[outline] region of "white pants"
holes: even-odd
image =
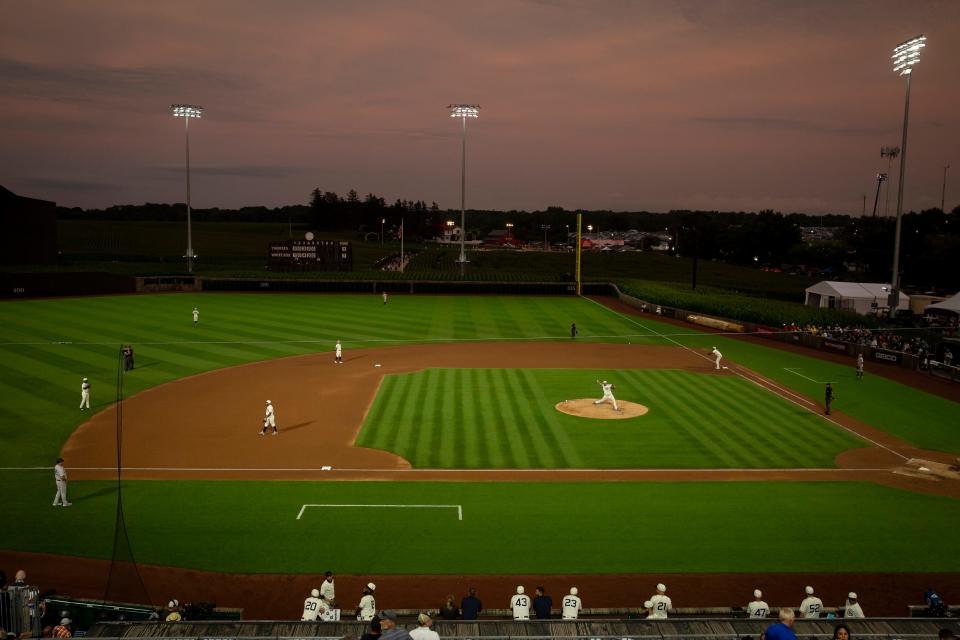
[[[721,362],[722,356],[716,356],[715,365],[717,370],[721,369],[720,360]]]
[[[90,395],[89,391],[82,391],[80,407],[81,409],[85,408],[90,409]]]
[[[615,410],[619,410],[617,402],[612,393],[605,393],[601,399],[594,401],[594,404],[597,405],[605,402],[609,400],[612,404]]]
[[[54,507],[61,503],[65,506],[69,506],[70,504],[67,499],[67,482],[63,480],[56,480],[57,491],[53,503]]]

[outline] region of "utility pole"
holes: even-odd
[[[941,201],[941,212],[945,214],[946,213],[945,206],[945,192],[946,186],[947,170],[951,167],[948,163],[944,168],[943,173],[943,181]]]

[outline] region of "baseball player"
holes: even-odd
[[[762,591],[756,588],[753,593],[754,599],[747,606],[748,617],[755,619],[762,619],[767,617],[769,613],[769,607],[767,603],[762,600]]]
[[[570,332],[571,335],[571,339],[575,339],[578,333],[578,330],[575,323],[571,323]]]
[[[806,586],[805,589],[806,598],[801,602],[799,609],[804,618],[809,619],[819,619],[823,608],[822,600],[814,595],[814,590],[812,586]]]
[[[717,371],[721,369],[720,361],[721,363],[722,355],[715,345],[712,349],[711,354],[715,359],[715,367]]]
[[[663,583],[659,583],[656,588],[658,592],[650,598],[652,606],[649,618],[654,619],[664,619],[668,618],[668,611],[672,609],[672,602],[671,598],[665,595],[666,587]]]
[[[525,595],[525,590],[523,586],[517,586],[516,590],[516,594],[511,597],[510,604],[513,614],[513,619],[519,621],[526,621],[530,619],[530,600],[529,596]]]
[[[302,621],[316,621],[318,617],[326,608],[324,602],[319,598],[320,593],[318,589],[312,589],[309,597],[305,599],[303,608]]]
[[[849,592],[844,609],[844,618],[864,618],[865,615],[858,601],[857,594],[854,592]]]
[[[335,364],[342,364],[342,346],[340,340],[338,339],[335,346]]]
[[[386,305],[388,300],[388,295],[386,291],[383,291],[382,296],[383,300],[383,304]]]
[[[265,435],[268,427],[272,427],[272,435],[276,436],[278,432],[276,424],[274,408],[270,400],[266,400],[266,404],[265,413],[263,421],[263,426],[258,435]]]
[[[197,327],[199,320],[199,312],[198,307],[194,307],[192,313],[193,321],[193,325]]]
[[[67,473],[63,465],[64,459],[58,458],[54,469],[55,475],[55,480],[57,491],[53,502],[53,506],[59,506],[61,503],[63,507],[68,507],[72,505],[67,499],[67,486],[68,480]]]
[[[325,571],[325,578],[321,585],[320,589],[321,597],[326,605],[331,608],[335,606],[336,602],[334,580],[334,574],[330,571]]]
[[[90,408],[90,385],[88,381],[88,378],[84,377],[82,381],[81,388],[81,398],[80,409],[82,410]]]
[[[597,382],[601,387],[603,392],[603,396],[600,400],[595,400],[593,404],[597,405],[609,401],[611,402],[615,411],[621,411],[613,394],[613,389],[615,389],[615,385],[605,380],[597,380]]]
[[[831,415],[831,404],[834,398],[834,395],[831,383],[827,382],[825,388],[825,415]]]
[[[364,621],[372,621],[376,614],[376,604],[373,594],[377,586],[370,581],[362,590],[363,595],[358,605],[357,612],[357,620]]]
[[[856,365],[856,376],[858,380],[862,379],[864,372],[864,361],[862,353],[858,355]]]
[[[563,597],[562,602],[562,620],[576,620],[582,607],[581,600],[578,595],[578,587],[571,587],[569,595]]]

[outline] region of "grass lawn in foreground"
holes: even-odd
[[[949,543],[960,524],[960,501],[862,483],[508,483],[139,481],[124,483],[124,507],[134,555],[139,562],[233,572],[321,573],[335,560],[338,572],[353,574],[450,574],[827,571],[960,571],[960,547]],[[70,509],[50,507],[54,489],[48,473],[33,472],[6,479],[9,513],[17,514],[17,526],[5,530],[5,548],[108,558],[112,541],[116,482],[72,482]],[[300,520],[295,519],[304,503],[375,504],[462,504],[463,521],[454,509],[308,508]]]
[[[419,468],[772,468],[833,467],[837,453],[869,444],[827,422],[821,416],[738,377],[708,375],[677,370],[631,370],[609,371],[542,369],[433,369],[412,373],[386,376],[358,437],[357,445],[395,452]],[[557,411],[553,405],[562,400],[598,395],[597,377],[615,381],[617,398],[645,404],[650,410],[646,415],[624,420],[604,420],[570,416]]]

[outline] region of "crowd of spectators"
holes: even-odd
[[[947,345],[940,351],[923,336],[909,336],[889,330],[881,330],[862,327],[828,326],[785,324],[783,330],[789,332],[806,333],[810,335],[819,336],[829,340],[918,356],[922,360],[926,358],[939,358],[946,364],[951,364],[953,355]]]

